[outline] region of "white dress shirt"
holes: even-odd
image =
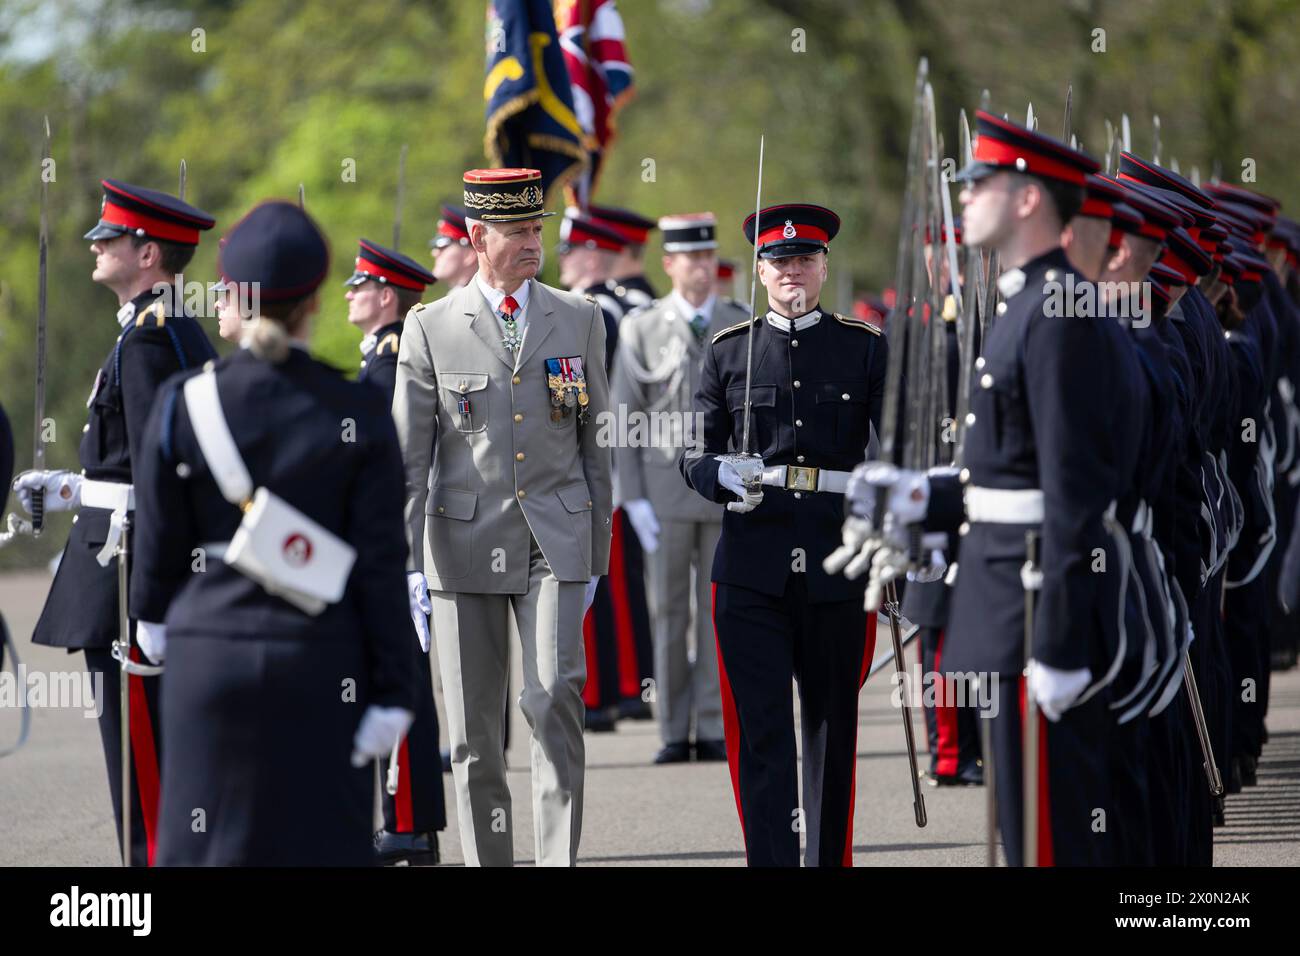
[[[511,294],[494,288],[487,284],[480,273],[475,275],[474,280],[500,324],[504,336],[504,321],[501,316],[501,305],[507,295],[512,295],[518,306],[515,318],[522,350],[522,344],[526,330],[526,316],[529,297],[530,283],[526,280]]]

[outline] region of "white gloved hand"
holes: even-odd
[[[409,606],[412,619],[422,651],[426,653],[430,650],[431,638],[427,614],[431,614],[431,603],[429,598],[426,578],[422,572],[410,571],[407,575]]]
[[[728,510],[740,513],[747,513],[757,507],[763,499],[763,492],[759,489],[751,490],[746,487],[739,473],[731,463],[726,461],[721,461],[719,465],[718,479],[720,484],[738,496],[742,500],[730,502],[726,506]]]
[[[29,470],[21,474],[14,480],[13,488],[22,507],[30,514],[33,494],[37,490],[43,489],[45,493],[44,509],[48,512],[74,510],[80,506],[80,492],[83,479],[81,475],[68,471],[45,471]]]
[[[647,553],[652,553],[657,550],[659,533],[661,529],[652,505],[647,499],[642,498],[625,502],[622,507],[632,525],[643,550]]]
[[[584,615],[593,603],[600,576],[598,575],[591,578],[586,588],[584,598]]]
[[[167,629],[165,624],[143,621],[137,621],[136,640],[141,650],[150,661],[156,665],[163,663],[166,652],[166,635]]]
[[[864,605],[867,610],[874,612],[883,604],[888,584],[897,578],[905,577],[911,565],[906,549],[886,540],[872,554]],[[845,573],[855,570],[852,563]]]
[[[353,767],[361,768],[375,758],[388,756],[406,733],[413,719],[412,711],[398,707],[382,707],[373,705],[366,708],[354,737],[354,742],[351,760]]]
[[[1089,684],[1092,676],[1089,668],[1074,670],[1060,670],[1030,659],[1027,670],[1027,685],[1043,714],[1053,722],[1057,722]]]
[[[851,514],[873,520],[879,494],[886,494],[886,508],[898,523],[905,526],[918,523],[926,517],[930,493],[929,478],[924,472],[900,469],[886,462],[868,461],[856,466],[850,476],[845,493]]]

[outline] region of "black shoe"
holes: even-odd
[[[724,740],[697,740],[694,747],[696,760],[702,762],[725,762],[727,758],[726,744]]]
[[[1257,783],[1257,760],[1255,756],[1248,754],[1243,754],[1239,757],[1240,761],[1241,782],[1243,786],[1255,786]]]
[[[601,733],[614,732],[616,728],[616,720],[607,707],[607,709],[587,710],[584,720],[584,729],[594,733]]]
[[[976,787],[984,785],[982,771],[976,770],[969,773],[963,773],[954,775],[925,774],[925,782],[932,787]]]
[[[623,698],[618,705],[618,718],[639,721],[653,720],[653,714],[649,704],[639,698]]]
[[[374,835],[374,845],[377,863],[383,867],[404,862],[411,866],[433,866],[440,862],[439,846],[436,832],[415,834],[409,833],[393,833],[381,829]]]
[[[690,743],[684,742],[666,744],[655,756],[653,760],[653,764],[667,764],[689,762],[691,755]]]
[[[1224,780],[1225,790],[1226,794],[1236,794],[1241,792],[1242,788],[1242,776],[1240,766],[1240,757],[1234,757],[1230,762],[1227,776]]]

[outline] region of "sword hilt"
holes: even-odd
[[[31,531],[34,537],[39,537],[43,529],[45,488],[33,490],[30,509],[31,517]]]

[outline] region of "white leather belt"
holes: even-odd
[[[968,521],[975,523],[1010,524],[1041,524],[1044,519],[1044,493],[1038,489],[994,489],[969,486],[965,490],[965,510]]]
[[[88,479],[82,479],[80,498],[81,506],[111,511],[109,526],[104,545],[96,556],[99,565],[107,567],[120,544],[126,513],[134,510],[134,490],[132,484]]]
[[[779,487],[795,491],[812,491],[844,494],[851,473],[808,466],[790,465],[765,467],[760,478],[763,485]]]

